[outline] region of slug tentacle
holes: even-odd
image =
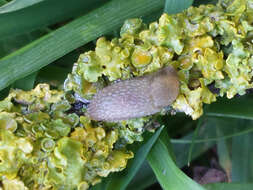
[[[97,93],[93,98],[88,106],[87,114],[91,119],[101,121],[117,121],[146,116],[159,112],[164,107],[169,105],[176,99],[179,92],[179,81],[175,70],[172,66],[168,66],[154,73],[119,82],[106,87]]]

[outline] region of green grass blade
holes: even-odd
[[[240,97],[232,98],[234,99],[220,98],[218,102],[212,103],[213,104],[207,106],[204,112],[206,116],[225,117],[243,119],[248,119],[253,120],[253,108],[252,110],[253,104],[253,95],[251,94],[249,95],[245,95]]]
[[[0,102],[2,100],[7,96],[8,96],[10,88],[11,87],[8,87],[0,91]]]
[[[252,190],[253,188],[253,183],[219,183],[215,184],[211,184],[205,185],[206,189],[209,190]]]
[[[0,6],[2,6],[6,4],[7,3],[9,3],[5,0],[0,0]]]
[[[123,172],[113,174],[110,179],[106,189],[107,190],[115,189],[120,190],[124,190],[133,178],[141,166],[149,152],[152,147],[158,138],[163,128],[164,127],[160,127],[155,133],[156,134],[147,134],[149,135],[147,139],[147,137],[145,137],[146,141],[145,139],[141,144],[142,145],[134,148],[138,150],[133,152],[135,152],[135,154],[134,159],[130,160],[128,164],[126,169],[123,170]]]
[[[27,90],[27,91],[33,89],[35,82],[38,72],[34,72],[36,73],[33,73],[25,77],[14,82],[11,86],[11,87],[15,89],[16,88],[20,89]]]
[[[181,168],[182,167],[187,165],[188,163],[188,156],[189,150],[192,142],[193,136],[194,138],[194,134],[193,132],[189,134],[180,139],[172,140],[171,141],[171,142],[173,146],[174,153],[176,156],[176,162],[177,166]],[[217,142],[214,141],[210,141],[199,143],[197,143],[195,142],[199,140],[197,139],[205,139],[207,134],[210,134],[215,133],[216,128],[215,127],[211,125],[207,125],[202,128],[201,129],[199,132],[198,138],[196,138],[194,144],[194,148],[192,152],[191,158],[190,162],[191,161],[195,159],[210,148]],[[182,142],[189,142],[187,143],[178,143],[179,140]]]
[[[68,20],[76,17],[86,13],[99,6],[106,2],[106,0],[75,0],[74,2],[67,0],[54,1],[56,0],[44,0],[39,3],[33,5],[13,12],[9,12],[1,14],[0,19],[0,39],[8,37],[12,37],[15,35],[23,34],[29,32],[60,22]],[[20,2],[30,2],[30,0],[17,0]]]
[[[22,35],[16,36],[11,38],[3,39],[5,40],[0,40],[0,57],[1,57],[10,53],[14,51],[20,47],[24,46],[24,45],[29,43],[43,35],[43,32],[41,31],[37,31],[35,32],[29,33]],[[35,83],[36,75],[37,77],[37,72],[36,72],[29,75],[24,78],[18,80],[14,82],[11,86],[11,88],[17,88],[25,90],[29,90],[33,88]],[[6,94],[1,91],[0,90],[0,94]],[[0,97],[1,98],[5,97],[4,96],[4,95]]]
[[[208,119],[204,122],[206,123],[203,128],[206,129],[201,132],[205,134],[199,135],[199,138],[195,139],[195,144],[200,144],[219,141],[224,140],[231,139],[234,137],[236,137],[248,134],[253,133],[253,128],[249,125],[242,125],[240,124],[242,120],[230,118],[224,118],[208,117]],[[189,139],[171,139],[171,142],[177,144],[191,144],[193,140]],[[216,130],[209,130],[210,126],[211,128],[216,129],[215,127],[223,128],[222,129],[224,133],[225,131],[224,135],[218,136],[216,132]],[[252,121],[247,121],[250,122]]]
[[[213,5],[217,4],[218,0],[194,0],[193,5],[194,6],[198,6],[202,4],[215,4]]]
[[[194,0],[166,0],[164,11],[165,12],[169,14],[175,14],[181,12],[185,9],[186,9],[190,6],[192,5],[193,1]]]
[[[202,125],[202,119],[201,117],[198,121],[197,127],[196,128],[194,132],[194,135],[192,139],[192,142],[189,148],[188,159],[187,164],[189,167],[190,163],[191,159],[192,161],[192,154],[196,138],[198,137],[199,130]]]
[[[142,167],[137,174],[131,183],[127,190],[139,190],[143,189],[156,182],[156,180],[152,170],[149,166],[142,166]],[[176,159],[176,163],[179,168],[181,168],[187,165],[187,159],[188,151],[190,147],[190,143],[183,144],[173,143],[172,144],[173,148]],[[209,142],[201,143],[196,144],[191,156],[192,160],[196,159],[199,156],[205,152],[211,147],[215,144],[214,140]],[[215,131],[215,128],[212,126],[207,126],[204,131],[200,134],[199,138],[203,138],[204,134],[209,132],[210,131]],[[193,137],[194,133],[189,133],[191,134],[185,136],[180,140],[187,140],[190,142]]]
[[[141,167],[129,185],[128,184],[127,190],[142,190],[157,182],[156,176],[154,174],[151,167],[149,165],[147,161],[145,160]]]
[[[38,70],[64,55],[86,43],[97,38],[98,37],[115,29],[122,25],[125,19],[135,17],[143,16],[160,9],[164,5],[164,0],[137,0],[139,1],[131,0],[127,1],[123,0],[114,0],[107,3],[103,6],[86,15],[79,18],[55,31],[39,39],[19,50],[8,56],[0,60],[0,90],[4,88],[18,79],[26,76]]]
[[[106,184],[106,179],[108,178],[103,179],[105,180],[101,180],[103,181],[99,183],[94,186],[92,186],[88,189],[91,190],[105,190]]]
[[[62,85],[67,76],[71,71],[71,70],[66,68],[50,65],[48,65],[40,70],[37,77],[36,83],[47,83],[51,85],[52,86],[59,87],[57,86]]]
[[[204,188],[192,180],[187,176],[177,167],[172,158],[171,154],[171,150],[168,149],[168,147],[167,143],[169,140],[168,138],[165,142],[162,138],[159,137],[159,138],[155,144],[152,148],[148,156],[148,159],[149,163],[153,170],[160,184],[163,188],[165,190],[186,190],[184,189],[191,190],[203,190],[206,188]]]
[[[231,181],[231,177],[232,165],[230,152],[230,143],[231,139],[227,140],[221,140],[217,142],[217,154],[219,159],[219,163],[222,168],[223,168],[227,175],[227,176],[229,182]],[[224,126],[216,127],[217,135],[218,136],[224,136],[224,135],[226,132]],[[227,126],[227,129],[230,129],[230,127],[228,128]]]
[[[253,158],[252,146],[253,142],[253,133],[249,134],[247,134],[242,136],[236,137],[233,138],[232,143],[232,169],[231,178],[232,182],[252,182],[253,180],[253,166],[252,162]],[[252,124],[251,122],[251,126],[252,128]]]
[[[20,9],[28,7],[33,5],[42,1],[45,1],[43,0],[31,0],[27,1],[17,0],[12,0],[12,1],[5,5],[1,7],[0,8],[0,14],[9,12],[16,11]]]
[[[188,153],[194,134],[192,131],[191,133],[187,135],[180,139],[177,139],[175,143],[172,140],[172,144],[174,152],[176,159],[176,165],[180,168],[181,168],[187,165],[187,159]],[[139,170],[127,189],[128,190],[140,190],[144,189],[157,181],[155,176],[153,173],[152,169],[144,163],[144,164]],[[193,150],[191,157],[193,161],[195,159],[205,152],[211,147],[215,144],[215,141],[206,141],[208,142],[197,143],[193,146],[195,147]],[[212,125],[208,125],[200,129],[198,139],[196,139],[196,140],[205,138],[207,134],[215,134],[216,129],[217,128]],[[174,131],[177,129],[173,129],[173,125],[178,126],[188,125],[188,121],[187,123],[182,123],[183,118],[179,116],[180,120],[171,119],[167,121],[168,128],[165,129],[170,131],[171,127]],[[176,142],[179,140],[183,141],[188,141],[185,143],[180,143]],[[165,140],[168,141],[168,137],[164,136]]]
[[[37,31],[35,31],[33,32],[20,35],[8,38],[7,38],[0,40],[0,58],[1,58],[15,51],[33,41],[46,34],[46,32],[41,30]]]

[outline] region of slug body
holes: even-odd
[[[95,95],[88,106],[87,114],[91,119],[99,121],[117,121],[124,120],[141,117],[153,114],[159,112],[163,108],[169,105],[177,98],[179,91],[179,82],[177,74],[174,68],[170,66],[168,66],[154,73],[145,75],[141,77],[138,77],[116,83],[111,85],[104,88]]]

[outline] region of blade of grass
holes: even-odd
[[[165,6],[164,8],[164,12],[165,12],[169,14],[175,14],[183,11],[183,10],[188,8],[188,7],[192,5],[193,1],[194,0],[166,0]]]
[[[219,159],[219,163],[222,168],[223,168],[226,173],[228,178],[228,182],[231,182],[231,177],[232,163],[230,154],[231,152],[231,148],[230,150],[231,144],[231,139],[227,139],[229,140],[221,140],[217,142],[217,154]],[[224,126],[216,127],[217,135],[218,136],[224,136],[224,133],[226,133],[225,128]],[[229,129],[228,127],[226,128],[231,130],[229,126]]]
[[[36,71],[78,47],[122,25],[123,21],[128,18],[143,16],[160,9],[164,5],[164,0],[137,0],[139,1],[131,0],[126,1],[124,0],[113,0],[88,14],[83,16],[53,32],[37,40],[12,54],[0,60],[0,90],[4,88],[18,79],[26,76]]]
[[[141,167],[129,185],[128,184],[127,190],[142,190],[157,182],[156,176],[154,174],[151,167],[149,165],[147,161],[145,160]]]
[[[206,189],[204,188],[192,180],[187,176],[177,167],[172,158],[173,157],[171,154],[172,150],[169,150],[168,147],[167,142],[168,144],[169,140],[170,139],[164,140],[160,137],[159,138],[153,147],[148,155],[148,161],[154,172],[161,186],[166,190],[176,189],[177,190],[186,190],[184,189],[193,190],[202,190]]]
[[[0,58],[1,58],[11,53],[33,41],[46,34],[46,32],[45,31],[39,30],[40,31],[35,31],[33,32],[20,35],[9,38],[7,38],[0,40]]]
[[[194,0],[193,5],[194,6],[198,6],[202,4],[217,4],[218,0]]]
[[[99,183],[94,186],[90,186],[89,190],[105,190],[106,184],[106,179],[108,178],[106,178],[102,180],[103,181]]]
[[[107,186],[106,189],[107,190],[115,189],[120,190],[124,190],[133,178],[141,166],[149,152],[152,147],[158,138],[163,128],[163,126],[157,130],[155,134],[148,134],[145,139],[141,144],[141,146],[135,146],[133,152],[135,152],[135,155],[133,159],[129,161],[129,162],[126,169],[123,170],[123,172],[113,174],[110,178]]]
[[[40,2],[44,0],[34,0],[24,1],[16,0],[12,0],[12,1],[8,3],[1,7],[0,8],[0,14],[9,12],[16,11],[20,9],[28,7]]]
[[[251,94],[247,95],[245,95],[240,97],[236,97],[232,99],[222,98],[218,99],[220,100],[216,102],[211,104],[211,105],[206,106],[206,108],[204,112],[206,116],[224,117],[253,120],[253,109],[252,111],[253,103],[253,95]]]
[[[25,34],[2,40],[0,40],[0,57],[1,57],[10,53],[11,52],[15,51],[17,48],[21,47],[39,37],[43,35],[44,32],[42,31],[36,31],[34,32]],[[22,79],[20,79],[14,82],[10,87],[13,88],[19,88],[25,90],[29,90],[33,88],[35,81],[37,73],[37,72],[34,73]],[[4,98],[7,94],[6,92],[10,90],[6,90],[5,92],[0,91],[1,96],[0,99]]]
[[[9,93],[10,87],[8,87],[0,91],[0,101],[4,99]]]
[[[214,184],[209,184],[205,185],[206,189],[209,190],[252,190],[253,188],[253,183],[218,183]]]
[[[191,133],[184,137],[180,139],[171,140],[171,142],[173,146],[174,153],[176,156],[176,162],[177,166],[181,168],[181,167],[186,166],[189,161],[188,162],[188,157],[189,151],[194,135],[195,135],[194,132],[191,132]],[[200,139],[204,139],[206,138],[206,134],[211,134],[215,133],[216,128],[214,126],[210,125],[205,125],[199,130],[199,134],[197,139],[196,137],[194,144],[194,148],[192,152],[191,158],[190,162],[191,161],[195,159],[210,148],[215,145],[215,141],[207,141],[200,143],[195,143]],[[178,141],[183,141],[188,143],[178,143]]]
[[[48,65],[40,70],[37,78],[36,83],[47,83],[53,86],[57,86],[62,85],[67,76],[71,71],[72,70],[56,66],[50,65]]]
[[[199,132],[199,137],[195,141],[195,147],[192,153],[192,160],[193,160],[203,153],[215,144],[215,141],[219,141],[221,140],[230,138],[231,142],[232,137],[249,133],[253,132],[253,128],[249,126],[241,126],[237,119],[219,118],[207,118],[204,123],[204,125]],[[176,162],[178,167],[181,168],[187,164],[187,156],[188,152],[194,133],[190,133],[190,134],[186,136],[181,139],[175,139],[171,140],[173,147],[174,152],[176,156]],[[151,184],[155,183],[154,176],[151,169],[147,166],[144,170],[142,165],[142,169],[140,169],[128,188],[128,190],[141,190],[147,187]],[[217,130],[222,130],[223,134],[217,133]],[[237,131],[230,130],[237,127]],[[210,138],[212,135],[217,137]]]
[[[249,129],[244,129],[237,132],[232,132],[232,134],[226,135],[220,137],[216,137],[210,138],[211,137],[200,139],[196,139],[194,143],[197,144],[209,142],[214,142],[222,140],[230,139],[234,137],[241,136],[246,134],[253,133],[253,128],[247,128]],[[171,139],[171,142],[177,144],[191,144],[192,142],[192,140],[188,139]]]
[[[144,162],[144,166],[141,167],[131,183],[127,189],[128,190],[140,190],[144,189],[157,181],[155,176],[153,173],[152,169]],[[174,153],[176,157],[176,163],[179,168],[181,168],[187,165],[187,156],[190,145],[189,143],[183,144],[174,143],[172,142]],[[215,142],[213,141],[209,141],[211,142],[207,142],[195,144],[195,147],[192,153],[192,160],[196,159],[199,156],[203,153],[207,151],[209,148],[213,146]],[[209,125],[204,128],[205,130],[200,132],[199,138],[203,138],[203,135],[207,133],[214,133],[215,129],[215,127]],[[190,133],[182,138],[181,140],[187,140],[191,143],[194,133]]]
[[[22,89],[28,91],[26,90],[31,90],[34,86],[35,82],[38,72],[35,72],[25,77],[14,82],[11,86],[11,87],[15,89],[15,88]]]
[[[15,35],[21,34],[33,31],[53,24],[71,19],[86,13],[99,6],[106,2],[106,0],[75,0],[74,2],[67,0],[55,1],[49,0],[45,0],[33,5],[13,12],[9,12],[1,14],[0,19],[0,39],[8,37],[12,37]],[[29,2],[29,0],[18,0],[21,2]]]
[[[0,6],[2,6],[6,4],[7,3],[9,3],[5,0],[0,0]]]
[[[231,176],[232,182],[252,182],[253,180],[253,166],[252,162],[253,158],[252,146],[253,142],[253,135],[252,133],[250,134],[246,134],[242,136],[236,137],[233,138],[232,143],[232,171]],[[251,122],[251,126],[252,128],[252,124]]]
[[[198,122],[197,126],[194,132],[194,135],[192,139],[192,142],[189,149],[187,163],[188,167],[190,164],[190,163],[192,156],[192,152],[194,147],[195,141],[198,135],[200,127],[201,127],[202,123],[202,118],[200,118]]]

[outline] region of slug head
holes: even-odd
[[[152,78],[150,84],[151,82],[150,89],[151,93],[153,102],[155,107],[162,108],[170,105],[177,98],[179,91],[179,82],[177,74],[174,68],[169,66],[158,71]]]

